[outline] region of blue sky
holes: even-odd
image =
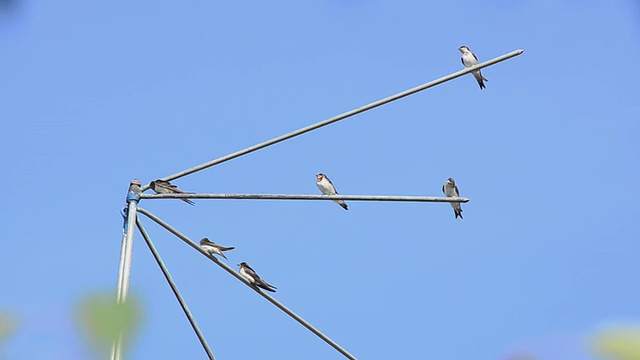
[[[2,211],[0,268],[5,275],[0,307],[16,312],[22,326],[2,351],[11,359],[84,359],[90,355],[74,324],[74,308],[88,292],[115,288],[120,247],[123,206],[129,181],[136,177],[146,183],[462,69],[458,47],[467,44],[482,61],[522,48],[525,54],[484,70],[488,89],[480,91],[470,75],[305,135],[175,181],[184,190],[215,193],[317,193],[314,174],[324,171],[342,194],[439,195],[443,181],[452,176],[470,203],[463,205],[465,220],[455,220],[449,204],[351,202],[348,213],[331,202],[198,200],[194,208],[175,200],[144,200],[139,204],[195,240],[205,237],[237,249],[228,254],[230,266],[245,260],[279,290],[274,296],[360,359],[505,359],[514,354],[530,354],[542,359],[589,359],[588,339],[604,325],[640,321],[638,190],[639,80],[640,5],[633,1],[527,1],[454,2],[333,0],[235,3],[77,2],[14,1],[0,13],[0,108],[4,203]],[[218,359],[341,359],[341,355],[182,242],[143,217],[144,223]],[[145,321],[129,358],[206,358],[155,262],[138,234],[135,239],[131,289],[145,304]]]

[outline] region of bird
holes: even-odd
[[[478,64],[478,60],[475,54],[466,46],[460,46],[458,50],[462,53],[461,61],[466,68],[473,66]],[[484,81],[488,81],[488,79],[484,78],[480,70],[471,72],[477,81],[479,85],[481,90],[486,88]]]
[[[239,273],[253,285],[261,288],[271,292],[276,292],[276,287],[267,283],[266,281],[262,280],[254,270],[245,262],[241,262],[238,266],[240,267]]]
[[[330,179],[323,173],[319,173],[315,175],[317,176],[316,184],[319,190],[325,195],[339,195],[335,188]],[[336,204],[340,205],[343,209],[348,210],[348,206],[344,200],[333,200]]]
[[[207,238],[205,237],[200,240],[200,247],[207,252],[212,255],[215,253],[216,254],[221,256],[226,259],[227,259],[223,252],[226,251],[235,249],[235,247],[226,247],[215,243],[211,241]]]
[[[181,190],[175,185],[172,184],[168,181],[158,179],[150,183],[150,188],[154,190],[158,194],[184,194],[185,192]],[[193,201],[187,198],[181,198],[181,200],[193,206],[196,204]]]
[[[454,179],[449,177],[443,186],[442,185],[442,190],[446,197],[459,197],[459,191]],[[453,208],[456,220],[459,216],[463,220],[461,204],[454,202],[450,203]]]

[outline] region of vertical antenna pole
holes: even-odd
[[[120,259],[117,286],[117,304],[125,302],[127,298],[129,287],[131,268],[133,245],[133,238],[136,221],[137,205],[141,191],[141,183],[138,179],[133,179],[130,184],[126,200],[128,205],[125,213],[123,213],[124,220]],[[122,360],[122,341],[123,343],[122,335],[113,343],[110,360]]]

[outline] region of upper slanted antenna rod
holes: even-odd
[[[391,102],[413,94],[432,87],[457,78],[472,72],[501,62],[522,54],[525,50],[516,50],[509,53],[456,72],[424,84],[363,106],[359,108],[352,110],[286,134],[219,158],[172,175],[162,178],[167,181],[174,180],[210,167],[250,153],[311,131],[331,124]],[[148,184],[141,188],[143,192],[148,189]]]

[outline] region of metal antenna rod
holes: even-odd
[[[178,301],[182,309],[189,321],[193,329],[202,345],[210,360],[215,360],[214,356],[211,351],[203,335],[195,321],[186,303],[182,297],[169,272],[160,256],[139,219],[136,219],[136,224],[143,237],[154,257],[158,265],[161,269],[165,277]]]
[[[119,266],[117,288],[117,304],[124,303],[127,299],[130,280],[133,245],[134,228],[136,219],[137,205],[139,198],[141,182],[134,178],[130,183],[126,200],[128,204],[126,213],[123,213],[124,218],[123,233]],[[123,342],[122,335],[112,344],[110,360],[122,360]]]
[[[190,194],[143,194],[139,197],[143,199],[164,199],[168,198],[181,199],[187,198],[192,199],[246,199],[269,200],[344,200],[367,201],[386,201],[409,202],[430,202],[453,203],[465,203],[471,201],[467,198],[457,197],[440,197],[418,196],[400,196],[378,195],[322,195],[290,194],[196,194]]]
[[[346,350],[332,340],[284,305],[265,293],[261,291],[252,285],[243,277],[239,273],[235,271],[226,264],[222,262],[215,257],[210,255],[187,237],[183,234],[151,213],[139,207],[139,212],[158,224],[196,250],[222,268],[237,279],[242,282],[264,298],[298,322],[350,360],[356,360],[356,358]]]
[[[128,206],[125,223],[127,228],[126,232],[124,233],[121,248],[121,258],[118,276],[117,293],[117,302],[122,303],[127,300],[131,271],[131,265],[133,246],[133,239],[137,208],[137,202],[131,201]]]
[[[163,178],[163,180],[170,181],[210,167],[261,149],[280,142],[303,134],[369,110],[413,94],[454,79],[475,71],[495,64],[522,54],[525,50],[516,50],[509,53],[478,64],[413,88],[374,102],[325,120],[261,143],[219,158],[183,171]],[[150,185],[145,185],[142,189],[143,192],[148,189]]]

